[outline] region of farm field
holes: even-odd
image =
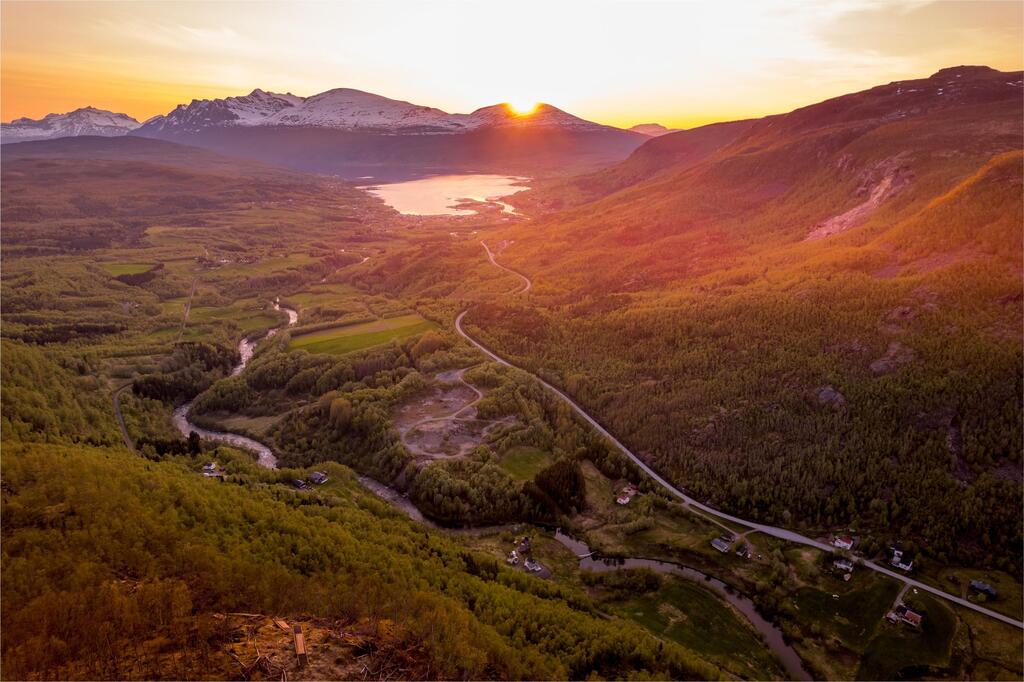
[[[612,604],[612,609],[619,615],[636,622],[659,637],[670,639],[715,661],[731,672],[752,679],[769,679],[786,677],[778,663],[756,633],[744,620],[719,598],[696,584],[680,579],[670,579],[657,591]],[[706,636],[713,631],[714,637]]]
[[[255,300],[250,299],[243,301],[238,301],[230,306],[222,307],[192,307],[189,316],[189,326],[230,321],[235,323],[244,334],[256,330],[276,326],[281,320],[271,311],[261,307]]]
[[[291,340],[290,349],[302,349],[312,353],[342,354],[382,344],[394,339],[406,338],[433,329],[436,325],[417,314],[411,314],[369,322],[336,327],[297,336]]]
[[[156,263],[130,262],[122,263],[101,263],[100,267],[113,276],[141,274],[149,271],[155,267]]]

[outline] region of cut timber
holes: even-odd
[[[293,626],[293,632],[295,649],[299,665],[299,667],[304,667],[307,665],[308,661],[304,636],[302,632],[301,625],[297,624]]]
[[[274,618],[273,623],[279,628],[286,631],[290,629],[289,625],[285,620]]]

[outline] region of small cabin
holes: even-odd
[[[308,477],[310,482],[317,485],[321,485],[325,483],[329,480],[327,474],[321,471],[315,471]]]

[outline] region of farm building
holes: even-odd
[[[712,540],[711,545],[717,550],[721,552],[725,553],[729,552],[730,548],[730,544],[725,538],[719,537]]]
[[[894,623],[901,622],[916,628],[922,627],[923,615],[912,610],[905,604],[901,603],[894,609],[886,614],[887,619]]]

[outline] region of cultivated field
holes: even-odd
[[[307,350],[312,353],[321,353],[342,354],[382,344],[394,339],[406,338],[433,329],[436,325],[415,313],[396,317],[378,320],[370,322],[336,327],[297,336],[291,340],[290,348]]]

